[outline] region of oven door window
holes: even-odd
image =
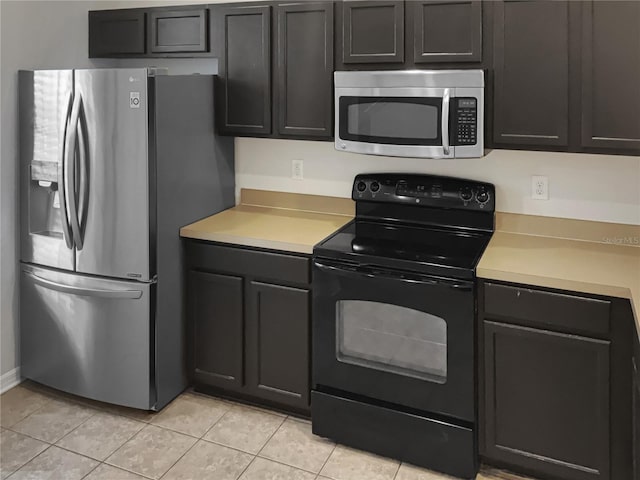
[[[439,383],[447,383],[447,325],[444,319],[427,313],[395,305],[362,300],[339,300],[336,305],[336,347],[336,354],[338,361]]]
[[[364,97],[342,96],[339,100],[339,132],[341,140],[346,140],[381,144],[404,145],[442,145],[441,117],[442,105],[442,98],[420,97]]]

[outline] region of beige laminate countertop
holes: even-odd
[[[498,214],[497,228],[477,267],[477,276],[483,278],[630,299],[635,318],[637,331],[640,336],[640,227],[633,226],[561,219],[547,219],[522,215]]]
[[[243,189],[241,193],[241,203],[234,207],[181,228],[180,233],[182,237],[300,253],[311,254],[314,246],[353,219],[353,201],[349,199]]]

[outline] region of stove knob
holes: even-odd
[[[461,189],[460,194],[460,198],[465,201],[468,201],[472,199],[473,195],[471,188],[467,187],[465,187]]]
[[[363,192],[366,190],[366,186],[365,182],[360,181],[356,184],[356,188],[358,192]]]
[[[375,192],[379,191],[380,187],[380,184],[377,182],[375,181],[371,183],[370,187],[371,191],[375,193]]]
[[[489,195],[484,189],[480,189],[477,194],[476,196],[476,200],[481,204],[482,204],[486,203],[489,199]]]

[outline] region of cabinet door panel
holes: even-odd
[[[331,137],[333,133],[332,123],[333,119],[333,2],[290,4],[277,6],[278,25],[277,44],[278,55],[277,90],[278,130],[281,135],[294,136]]]
[[[342,62],[346,64],[371,63],[404,63],[404,1],[344,1],[342,5]]]
[[[494,141],[499,144],[568,146],[569,60],[569,6],[567,1],[544,1],[502,1],[494,3],[494,72],[495,78],[494,101]]]
[[[640,1],[596,1],[583,4],[582,79],[582,145],[586,147],[599,147],[623,149],[640,149]]]
[[[309,348],[310,292],[306,290],[252,281],[248,305],[247,322],[247,383],[257,396],[272,401],[306,410],[309,408]]]
[[[610,475],[609,436],[610,429],[609,406],[610,382],[610,342],[543,330],[485,321],[484,326],[485,424],[484,455],[490,459],[516,465],[551,476],[575,480],[608,479]]]
[[[271,7],[267,5],[263,6],[245,6],[241,5],[226,7],[213,7],[210,12],[211,18],[211,50],[218,60],[217,109],[219,133],[242,135],[267,135],[271,133]]]
[[[141,55],[145,53],[145,12],[138,10],[119,10],[115,11],[89,11],[89,58],[128,55]]]
[[[457,62],[480,62],[482,58],[482,6],[479,0],[422,0],[410,2],[411,14],[414,23],[413,28],[414,62],[419,63]]]
[[[179,10],[175,11],[157,10],[153,11],[149,14],[150,30],[149,50],[153,53],[180,52],[207,52],[208,46],[207,9],[198,9],[196,10]]]
[[[238,277],[193,271],[188,272],[188,286],[187,291],[190,332],[189,336],[192,348],[190,358],[190,369],[195,381],[203,384],[237,390],[243,386],[243,279]]]

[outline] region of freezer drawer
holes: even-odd
[[[155,394],[152,388],[152,364],[153,355],[151,306],[155,284],[110,280],[51,270],[23,264],[21,274],[21,349],[22,373],[24,377],[60,390],[96,400],[143,409],[150,409],[155,404]]]

